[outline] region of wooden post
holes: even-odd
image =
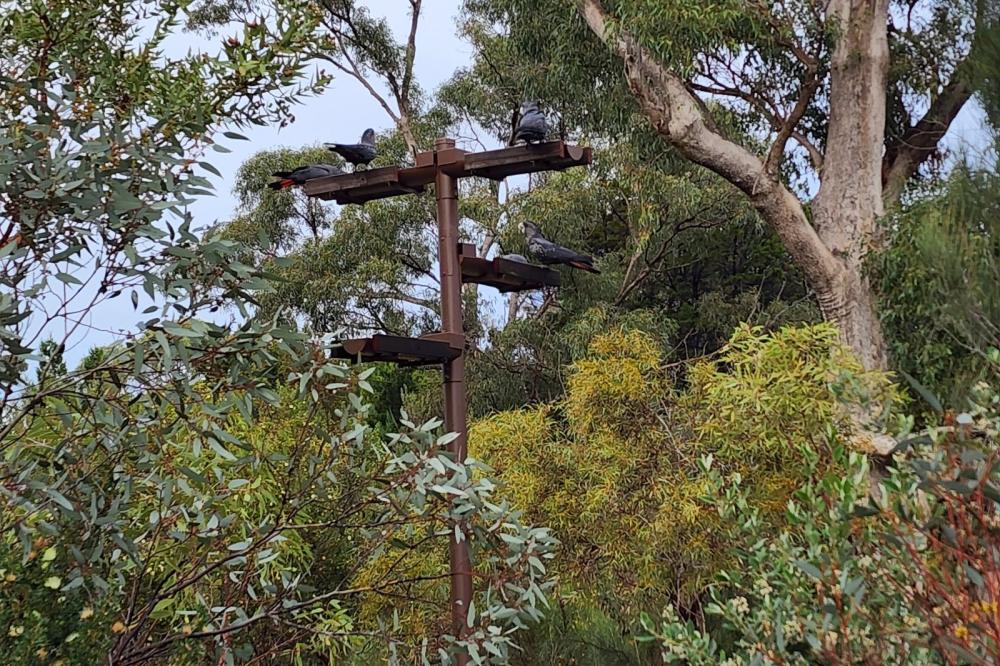
[[[447,173],[439,166],[435,177],[439,250],[442,333],[462,336],[463,350],[457,357],[443,363],[445,424],[446,431],[457,433],[457,437],[449,444],[449,448],[458,463],[464,463],[467,455],[467,399],[465,390],[464,347],[464,335],[462,317],[462,277],[459,259],[458,182],[456,177]],[[465,638],[468,634],[467,616],[472,600],[471,565],[466,540],[457,541],[453,532],[450,538],[451,602],[453,630],[458,638]],[[456,147],[452,139],[440,138],[435,141],[435,153]],[[464,653],[458,656],[457,663],[462,666],[468,663],[468,655]]]
[[[414,167],[386,167],[363,172],[307,180],[303,188],[307,195],[344,203],[362,204],[371,200],[420,192],[433,181],[436,189],[441,301],[441,332],[423,336],[418,340],[381,336],[345,341],[343,353],[349,357],[413,364],[442,363],[446,431],[458,434],[448,447],[457,462],[464,463],[467,456],[467,435],[464,354],[465,341],[462,317],[463,268],[460,254],[458,208],[458,182],[460,178],[474,176],[500,180],[510,175],[563,169],[592,163],[592,149],[567,145],[561,141],[511,147],[479,153],[467,153],[456,148],[454,139],[440,138],[435,140],[434,151],[416,154]],[[490,285],[502,291],[514,291],[559,285],[559,275],[550,269],[500,259],[488,260],[475,257],[474,247],[466,256],[467,270],[466,281]],[[453,530],[449,545],[451,590],[450,601],[453,632],[460,640],[468,637],[467,617],[472,601],[472,572],[467,540],[456,540]],[[469,654],[464,651],[456,655],[456,664],[467,666]],[[456,528],[463,533],[464,525],[460,522]]]

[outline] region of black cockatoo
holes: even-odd
[[[537,226],[530,222],[522,222],[520,227],[525,236],[529,253],[542,263],[547,265],[562,264],[593,273],[601,273],[593,265],[593,258],[558,245],[545,238]]]
[[[362,135],[360,143],[356,144],[344,144],[330,143],[324,144],[328,149],[338,154],[357,168],[358,165],[367,165],[376,157],[377,153],[375,145],[375,131],[370,128],[365,130]]]
[[[341,169],[335,166],[326,164],[303,165],[291,171],[277,171],[272,174],[277,180],[268,184],[268,187],[274,190],[280,190],[295,186],[302,186],[306,181],[322,177],[339,175],[344,173]]]
[[[536,101],[527,101],[522,104],[519,118],[510,141],[508,145],[513,145],[520,141],[531,143],[544,141],[547,133],[547,124],[540,108],[540,103]]]

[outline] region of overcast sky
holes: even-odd
[[[325,67],[328,73],[337,75],[322,96],[308,98],[304,104],[294,109],[295,122],[283,128],[254,126],[240,131],[251,141],[224,140],[231,153],[210,152],[204,157],[222,173],[222,179],[204,172],[214,183],[217,196],[203,197],[190,207],[197,228],[230,218],[237,202],[232,192],[236,171],[242,163],[256,152],[281,147],[298,147],[327,141],[352,142],[358,139],[365,128],[373,127],[378,131],[390,129],[393,124],[378,103],[353,79]],[[432,0],[423,4],[418,32],[415,77],[425,91],[433,92],[457,70],[471,62],[471,47],[457,37],[456,22],[462,0]],[[111,331],[136,330],[138,322],[148,317],[134,310],[128,298],[121,297],[105,303],[90,315],[91,328],[82,330],[67,347],[65,358],[69,367],[73,368],[91,347],[111,343],[117,336]],[[365,3],[374,16],[385,16],[399,39],[404,40],[409,28],[409,3],[404,0],[369,0]],[[186,44],[172,43],[184,53],[190,48],[214,52],[225,35],[223,30],[223,35],[207,41],[192,34]]]
[[[354,79],[341,75],[335,79],[322,96],[311,98],[294,110],[295,122],[284,128],[255,126],[243,132],[251,141],[228,141],[227,146],[233,152],[226,154],[210,152],[207,158],[224,175],[220,178],[207,174],[214,182],[217,196],[203,198],[191,206],[196,226],[203,227],[228,218],[236,207],[232,191],[235,173],[240,164],[256,152],[279,147],[298,147],[328,141],[348,142],[356,140],[365,128],[373,127],[378,131],[389,129],[392,122],[375,100]],[[456,21],[462,0],[432,0],[424,3],[418,32],[415,76],[425,91],[432,93],[458,69],[471,62],[471,47],[456,35]],[[72,368],[92,346],[110,343],[115,336],[110,331],[134,330],[143,315],[133,310],[127,298],[119,298],[107,303],[92,314],[91,320],[95,326],[70,344],[65,354],[68,365]],[[956,152],[980,152],[984,143],[982,111],[968,104],[953,125],[945,143]],[[409,28],[409,3],[402,0],[368,0],[366,4],[374,16],[385,16],[401,41]],[[213,51],[218,48],[219,37],[207,42],[195,36],[189,36],[190,42],[179,46]]]
[[[205,199],[190,207],[199,223],[228,218],[235,204],[232,191],[235,173],[244,160],[260,150],[287,147],[297,148],[310,144],[326,142],[356,142],[366,127],[374,127],[378,133],[392,128],[392,122],[378,103],[353,79],[327,65],[324,69],[336,77],[322,96],[307,99],[304,105],[294,108],[295,122],[284,128],[255,126],[243,132],[251,141],[230,141],[225,145],[234,151],[228,154],[209,153],[206,158],[223,173],[224,179],[214,178],[219,196]],[[418,32],[415,78],[426,91],[433,92],[459,68],[471,61],[471,47],[456,36],[456,20],[462,0],[432,0],[423,4]],[[400,41],[404,41],[409,28],[409,3],[404,0],[367,0],[365,4],[374,16],[385,16]]]

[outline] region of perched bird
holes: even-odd
[[[338,154],[357,168],[358,165],[367,165],[376,157],[377,153],[375,146],[375,131],[370,128],[365,130],[362,135],[360,143],[356,144],[344,144],[330,143],[324,144],[328,149]]]
[[[277,171],[272,174],[277,180],[268,184],[268,187],[274,190],[280,190],[295,186],[302,186],[306,181],[322,177],[339,175],[344,173],[341,169],[335,166],[326,164],[317,164],[315,165],[307,165],[299,167],[291,171]]]
[[[581,254],[567,248],[560,246],[545,238],[536,225],[530,222],[524,222],[519,225],[526,238],[529,252],[543,264],[563,264],[593,273],[601,273],[593,265],[593,259],[589,256]]]
[[[548,128],[545,118],[540,108],[540,103],[536,101],[528,101],[521,104],[520,117],[515,128],[509,145],[513,145],[519,141],[523,141],[527,143],[540,142],[545,140]]]

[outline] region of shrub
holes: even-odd
[[[640,609],[661,605],[668,599],[691,606],[728,556],[720,516],[699,500],[709,489],[709,477],[695,464],[699,457],[711,453],[723,474],[740,474],[764,523],[779,522],[787,499],[808,472],[799,449],[803,443],[822,443],[822,434],[847,422],[840,401],[893,400],[895,395],[885,375],[866,372],[837,341],[835,330],[825,324],[766,333],[760,328],[741,327],[718,356],[695,363],[687,374],[688,387],[676,386],[657,340],[638,330],[623,329],[594,338],[587,356],[570,366],[566,394],[562,401],[493,415],[473,424],[470,439],[471,450],[494,468],[514,503],[534,520],[542,520],[554,530],[564,545],[556,567],[566,584],[628,625]]]
[[[809,446],[801,449],[813,478],[796,491],[786,510],[787,526],[776,534],[762,537],[760,512],[754,508],[740,476],[724,479],[708,456],[701,465],[711,485],[703,500],[726,520],[736,559],[711,588],[705,624],[682,620],[676,609],[668,606],[659,621],[644,616],[645,639],[658,642],[665,662],[690,664],[797,663],[859,664],[996,663],[1000,660],[997,555],[1000,550],[1000,469],[996,466],[1000,397],[980,386],[976,408],[917,436],[904,438],[897,461],[872,493],[869,459],[834,442],[833,453],[841,468],[823,471],[819,457]]]

